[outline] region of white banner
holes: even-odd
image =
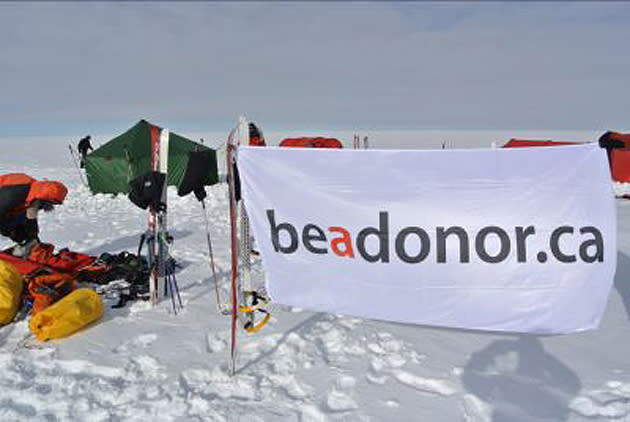
[[[239,147],[238,164],[246,207],[263,261],[268,292],[275,302],[313,310],[401,322],[476,329],[544,333],[564,333],[596,328],[604,311],[616,268],[616,211],[605,150],[594,144],[558,147],[479,150],[398,151],[386,150],[339,150],[257,147]]]

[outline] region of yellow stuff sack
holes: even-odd
[[[67,336],[75,332],[101,317],[102,313],[102,305],[100,296],[94,290],[83,288],[74,291],[30,318],[29,327],[32,333],[41,341],[46,341]]]
[[[13,265],[7,262],[0,260],[0,325],[4,325],[12,322],[20,306],[23,283],[22,277],[17,271]]]

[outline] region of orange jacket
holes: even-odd
[[[46,201],[55,204],[62,204],[67,194],[67,188],[61,182],[44,180],[39,181],[23,173],[10,173],[8,174],[0,175],[0,190],[6,189],[7,191],[21,186],[28,187],[28,192],[25,197],[21,197],[17,203],[9,209],[4,211],[4,215],[0,215],[0,220],[4,217],[17,215],[25,211],[35,200]]]

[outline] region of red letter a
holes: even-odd
[[[347,256],[353,258],[354,256],[353,248],[351,238],[349,232],[345,229],[341,227],[330,227],[327,229],[331,232],[337,232],[342,234],[342,236],[331,240],[331,248],[335,254],[342,257]],[[340,243],[344,245],[344,249],[342,251],[339,247]]]

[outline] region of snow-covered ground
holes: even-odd
[[[615,285],[599,330],[565,336],[539,336],[491,333],[389,323],[275,307],[272,322],[256,335],[239,335],[238,375],[231,377],[228,372],[229,317],[217,314],[213,284],[208,266],[202,209],[193,197],[179,198],[172,189],[170,196],[170,230],[175,238],[174,256],[184,267],[177,275],[185,309],[175,316],[167,300],[153,308],[141,301],[119,309],[108,309],[101,321],[69,338],[29,350],[20,341],[29,333],[26,320],[0,328],[0,421],[314,421],[581,421],[630,420],[630,207],[630,201],[618,201],[618,265]],[[0,173],[22,171],[35,177],[61,180],[70,187],[66,204],[41,217],[42,239],[71,249],[97,255],[103,252],[134,251],[146,223],[146,214],[123,197],[93,196],[81,185],[68,153],[68,141],[62,138],[37,138],[13,140],[1,139]],[[600,132],[426,132],[367,132],[372,147],[440,148],[443,141],[449,147],[489,147],[493,141],[500,145],[510,137],[528,137],[585,141],[595,140]],[[229,264],[227,204],[225,185],[209,187],[209,216],[220,280],[227,290]],[[226,134],[195,134],[215,146]],[[263,269],[259,260],[254,267],[254,277],[262,283]],[[332,133],[350,145],[353,133]],[[273,145],[282,135],[267,133]],[[112,137],[96,137],[97,145]],[[3,239],[0,248],[10,244]]]

